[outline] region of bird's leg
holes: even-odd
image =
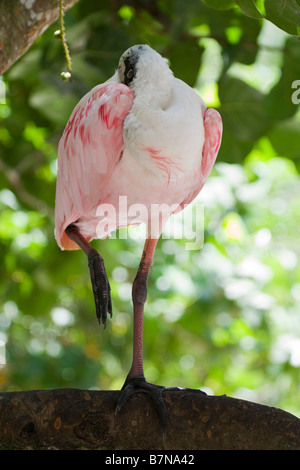
[[[106,325],[107,311],[112,317],[112,305],[111,300],[110,287],[105,268],[103,259],[99,253],[90,245],[80,232],[78,228],[75,224],[70,224],[65,230],[68,237],[73,241],[84,251],[88,258],[88,262],[96,309],[96,313],[100,326],[102,322],[105,328]]]
[[[154,402],[158,410],[164,438],[166,434],[166,406],[162,394],[166,387],[156,385],[146,382],[143,370],[143,316],[144,306],[147,295],[147,282],[154,254],[158,239],[152,239],[150,238],[146,240],[139,268],[133,284],[132,292],[134,321],[133,346],[133,356],[132,365],[122,389],[116,408],[117,413],[132,394],[138,392],[144,392],[150,395]],[[172,389],[180,390],[177,387]]]
[[[141,260],[137,274],[133,283],[132,293],[134,321],[133,338],[133,358],[131,368],[126,380],[137,379],[145,380],[143,369],[143,318],[144,306],[147,296],[147,283],[150,270],[158,239],[154,239],[148,238],[145,243],[145,244]]]

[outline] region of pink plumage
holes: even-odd
[[[140,167],[129,169],[127,165],[120,165],[125,146],[123,135],[124,120],[130,111],[134,102],[134,94],[128,86],[118,83],[97,86],[82,98],[72,113],[59,144],[55,223],[56,227],[56,240],[62,249],[79,249],[78,245],[68,238],[64,231],[69,224],[80,220],[86,227],[86,239],[90,240],[96,236],[96,211],[102,203],[112,203],[118,208],[117,196],[122,195],[115,187],[114,171],[118,174],[117,178],[127,175],[131,183],[134,177],[138,181],[139,176],[135,171]],[[149,178],[149,194],[145,193],[148,183],[144,180],[142,191],[139,187],[130,184],[126,189],[122,183],[123,195],[132,203],[142,203],[150,211],[149,204],[177,204],[181,207],[191,202],[202,188],[214,164],[221,141],[222,123],[219,113],[213,109],[201,111],[199,102],[199,114],[203,111],[204,139],[203,151],[191,172],[185,170],[181,160],[177,159],[171,144],[170,157],[166,148],[144,147],[143,150],[148,154],[155,165],[159,182],[158,199],[153,192],[154,187],[152,173]],[[126,214],[118,214],[117,222],[123,220]],[[115,229],[125,224],[116,223]],[[114,191],[110,190],[113,181]],[[175,180],[171,183],[171,174]],[[130,224],[130,217],[126,218]],[[141,171],[142,178],[145,172]]]
[[[111,84],[103,86],[101,85],[96,87],[83,97],[74,110],[69,120],[59,144],[58,157],[58,172],[56,196],[56,207],[55,220],[57,241],[60,247],[66,249],[80,249],[77,245],[67,237],[64,231],[67,226],[83,216],[89,213],[90,209],[100,204],[102,195],[121,154],[123,145],[123,122],[132,105],[134,97],[130,88],[122,84]]]
[[[147,290],[147,281],[157,242],[165,223],[172,214],[181,210],[194,199],[201,190],[212,169],[220,146],[222,133],[222,119],[215,109],[208,109],[198,94],[186,84],[174,77],[165,59],[148,46],[140,45],[131,48],[122,55],[117,72],[106,83],[97,86],[81,99],[71,115],[59,144],[58,157],[58,170],[55,211],[55,234],[58,245],[63,249],[83,249],[88,259],[98,321],[106,325],[107,313],[112,314],[110,288],[102,257],[88,242],[94,238],[104,238],[119,227],[145,222],[148,229],[143,253],[132,291],[134,318],[133,362],[117,405],[117,411],[135,391],[145,391],[152,397],[159,411],[162,427],[165,433],[166,416],[162,393],[165,388],[146,383],[143,371],[142,347],[143,339],[143,313]]]

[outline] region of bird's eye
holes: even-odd
[[[132,69],[129,69],[126,75],[127,79],[129,79],[133,78],[134,72],[135,71],[131,68]]]

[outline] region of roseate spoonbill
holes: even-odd
[[[59,143],[55,217],[55,234],[58,245],[63,249],[82,249],[87,255],[98,321],[106,325],[107,313],[112,314],[110,287],[102,256],[88,243],[95,238],[105,238],[109,232],[123,226],[137,223],[136,211],[140,213],[138,222],[146,222],[148,231],[138,271],[133,283],[132,293],[134,322],[132,366],[128,374],[117,407],[117,411],[135,391],[146,391],[158,406],[162,427],[165,428],[165,405],[162,395],[164,388],[146,382],[143,370],[142,346],[143,342],[143,313],[147,292],[147,281],[156,246],[164,224],[170,215],[181,210],[195,198],[203,186],[213,166],[220,146],[222,130],[222,119],[215,109],[208,109],[198,94],[184,82],[174,77],[166,59],[147,45],[137,45],[128,49],[121,57],[117,71],[108,81],[95,87],[81,99],[72,113]],[[126,197],[126,206],[120,204],[120,197]]]

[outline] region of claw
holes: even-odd
[[[126,402],[134,393],[141,392],[147,393],[150,396],[154,403],[158,412],[163,439],[165,440],[167,436],[166,432],[167,416],[167,411],[165,402],[163,398],[163,392],[166,390],[180,390],[180,387],[170,387],[170,388],[149,383],[145,379],[137,378],[129,379],[127,378],[122,388],[121,394],[119,398],[115,410],[116,415],[121,409]]]
[[[112,311],[111,292],[109,283],[105,269],[104,262],[102,256],[94,249],[80,232],[75,222],[66,227],[65,231],[68,237],[73,241],[84,251],[88,258],[88,262],[96,309],[96,313],[100,326],[102,321],[105,329],[107,317],[107,311],[112,317]]]
[[[111,300],[110,287],[105,268],[103,259],[99,253],[96,250],[92,249],[88,256],[88,263],[90,271],[91,280],[93,291],[96,309],[96,313],[99,324],[103,323],[106,328],[107,312],[112,316],[112,304]]]
[[[127,377],[125,382],[122,388],[120,396],[117,402],[115,410],[115,415],[119,412],[123,406],[127,401],[134,393],[141,392],[147,393],[153,401],[157,409],[160,421],[161,430],[164,441],[167,437],[167,433],[166,431],[167,425],[167,411],[166,404],[163,397],[163,391],[178,391],[182,390],[191,391],[195,391],[195,389],[176,387],[168,387],[156,385],[148,382],[142,377],[129,378]],[[197,392],[206,395],[206,393],[197,388]]]

